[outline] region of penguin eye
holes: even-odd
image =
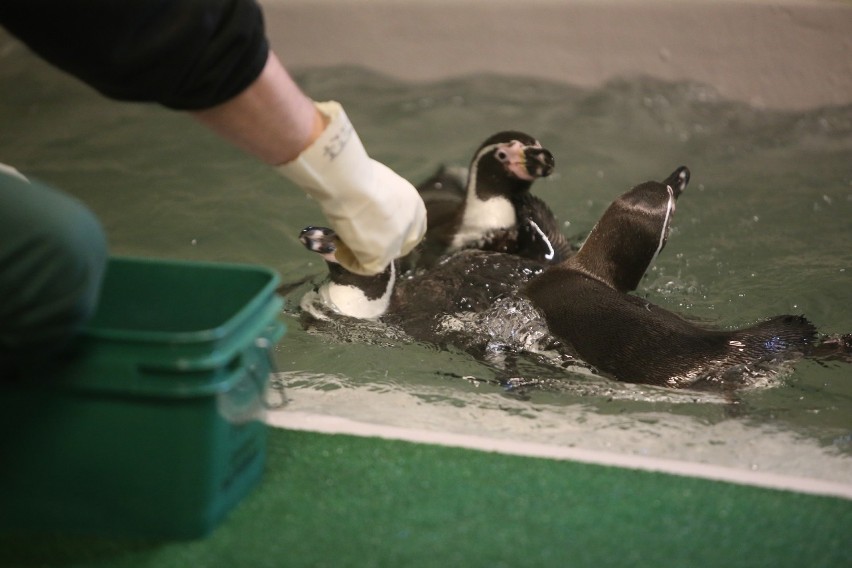
[[[498,150],[496,153],[496,157],[501,161],[506,161],[507,157],[506,151],[502,150]]]

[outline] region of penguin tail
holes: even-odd
[[[795,354],[805,355],[810,353],[817,340],[817,329],[805,316],[787,315],[773,317],[748,328],[742,329],[735,332],[731,344],[745,346],[756,351],[753,355],[769,359]]]

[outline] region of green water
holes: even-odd
[[[534,191],[552,206],[570,235],[588,231],[612,199],[639,181],[663,178],[682,163],[692,170],[692,180],[678,207],[669,244],[637,292],[668,308],[718,325],[741,325],[778,313],[806,314],[825,333],[852,332],[852,107],[823,109],[805,113],[767,112],[723,100],[705,86],[641,81],[617,82],[595,91],[521,78],[475,77],[432,84],[405,84],[349,68],[312,70],[297,74],[302,86],[316,99],[336,98],[343,103],[371,154],[416,183],[442,164],[465,165],[480,141],[498,130],[519,129],[534,135],[556,156],[557,174],[536,184]],[[268,168],[226,145],[186,117],[153,106],[111,102],[33,58],[15,44],[0,41],[0,160],[77,195],[93,208],[106,226],[113,253],[267,264],[280,271],[285,282],[323,273],[324,268],[296,239],[302,226],[324,223],[317,206]],[[300,330],[291,302],[288,334],[275,355],[293,393],[390,392],[416,398],[422,408],[463,407],[466,428],[481,419],[480,411],[493,413],[487,431],[505,414],[551,425],[578,408],[596,418],[653,415],[657,425],[685,417],[706,425],[731,421],[794,432],[833,452],[852,455],[852,365],[804,362],[782,376],[781,384],[744,393],[736,405],[704,402],[651,389],[636,389],[591,377],[547,377],[531,366],[529,378],[542,378],[548,387],[509,393],[489,381],[492,371],[463,354],[394,341],[367,344],[335,341]],[[335,413],[348,405],[346,399],[329,399],[325,412]],[[407,416],[387,419],[406,424]]]

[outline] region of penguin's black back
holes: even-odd
[[[399,326],[416,339],[440,342],[440,334],[435,331],[434,324],[442,315],[466,312],[480,312],[488,308],[499,298],[514,296],[521,286],[543,270],[546,265],[537,261],[499,252],[466,249],[446,257],[432,269],[398,280],[389,310],[383,319],[388,322]]]
[[[702,328],[673,313],[639,298],[619,292],[581,273],[562,267],[553,267],[535,279],[525,288],[525,293],[544,315],[549,329],[555,336],[569,345],[579,357],[605,375],[624,381],[675,387],[691,386],[696,380],[721,373],[735,365],[744,365],[782,358],[785,354],[805,352],[815,339],[816,329],[805,318],[797,316],[778,316],[751,327],[738,330],[716,330]]]

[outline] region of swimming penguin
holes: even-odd
[[[816,339],[816,329],[806,318],[792,315],[777,316],[750,327],[736,330],[705,329],[643,299],[627,294],[635,289],[648,268],[666,244],[677,200],[688,184],[690,173],[686,167],[680,167],[662,182],[648,182],[638,185],[615,200],[599,220],[576,255],[548,269],[531,280],[522,292],[543,315],[550,332],[600,373],[619,380],[673,387],[686,387],[725,382],[725,372],[735,367],[782,359],[808,351]]]
[[[519,217],[519,210],[525,209],[528,218],[545,215],[550,216],[545,222],[557,226],[555,218],[544,202],[528,193],[535,179],[548,176],[553,172],[555,162],[552,154],[530,135],[515,131],[504,131],[493,135],[483,142],[476,152],[468,169],[464,192],[458,191],[458,173],[443,169],[418,187],[427,209],[428,228],[425,238],[414,254],[403,263],[406,269],[414,265],[420,268],[431,266],[445,254],[468,248],[506,252],[534,258],[544,257],[561,258],[571,252],[568,242],[558,231],[552,233],[553,241],[545,243],[542,239],[545,232],[536,220],[529,224]]]
[[[530,302],[518,297],[518,288],[547,267],[546,262],[493,251],[466,249],[445,257],[432,269],[398,277],[394,264],[381,274],[370,277],[350,273],[333,258],[337,237],[333,230],[320,227],[307,227],[299,237],[307,249],[322,255],[330,268],[328,278],[300,299],[304,325],[309,329],[329,322],[330,328],[322,327],[326,332],[362,341],[379,340],[389,337],[425,342],[462,349],[490,364],[489,349],[495,345],[501,353],[513,350],[518,353],[554,352],[560,365],[566,359],[557,349],[540,316]],[[345,317],[360,320],[346,322]],[[376,328],[375,323],[381,323],[384,328]]]
[[[336,261],[335,254],[338,238],[331,228],[310,226],[302,230],[299,237],[305,248],[322,256],[326,262],[329,271],[327,279],[313,291],[303,297],[301,307],[315,317],[324,318],[330,314],[341,315],[361,319],[375,319],[387,315],[398,321],[410,322],[422,318],[431,322],[436,314],[484,310],[499,297],[516,293],[520,284],[543,271],[547,263],[499,252],[467,249],[445,257],[430,270],[399,278],[396,263],[392,263],[380,274],[368,276],[351,273]],[[413,333],[417,339],[428,339],[423,333]]]

